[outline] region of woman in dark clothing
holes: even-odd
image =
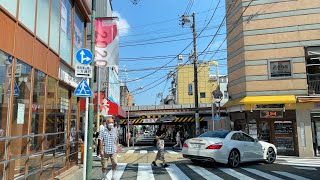
[[[157,166],[156,161],[159,160],[163,161],[163,167],[167,167],[170,165],[166,164],[166,162],[164,156],[164,139],[166,134],[165,131],[161,130],[161,126],[158,131],[156,133],[157,147],[158,151],[155,159],[152,163],[152,165]]]

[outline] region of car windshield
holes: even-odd
[[[199,137],[205,137],[220,138],[225,138],[229,133],[229,131],[213,131],[211,132],[207,132],[200,135]]]

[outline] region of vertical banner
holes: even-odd
[[[119,53],[118,49],[119,45],[119,34],[117,25],[117,21],[115,19],[108,17],[103,17],[99,18],[96,18],[95,23],[95,60],[97,65],[100,66],[114,67],[117,72],[118,68],[118,59]]]

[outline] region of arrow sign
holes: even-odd
[[[86,65],[91,63],[93,58],[93,56],[91,52],[90,51],[90,50],[83,48],[79,50],[78,50],[76,54],[76,58],[79,63],[82,64]]]

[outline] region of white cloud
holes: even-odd
[[[130,26],[126,19],[122,18],[119,12],[115,11],[113,11],[113,15],[114,17],[118,17],[119,19],[118,23],[119,33],[120,36],[126,36],[129,32]]]

